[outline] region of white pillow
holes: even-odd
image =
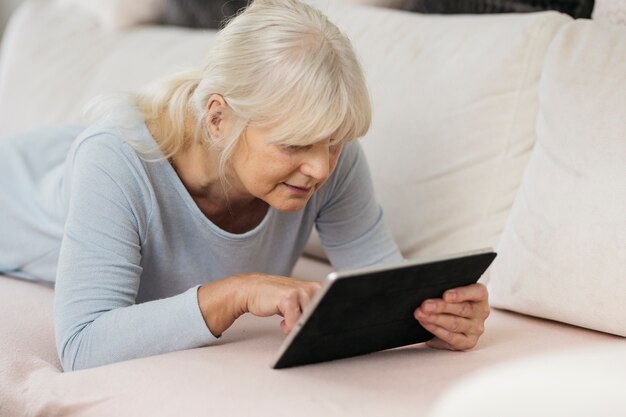
[[[540,111],[537,130],[538,138],[498,249],[499,255],[492,268],[490,287],[492,305],[511,310],[624,336],[626,330],[626,29],[616,26],[605,26],[586,20],[577,20],[561,31],[548,52],[540,86]]]
[[[535,139],[535,122],[538,109],[538,81],[546,50],[560,26],[572,19],[556,12],[520,14],[468,16],[425,15],[380,8],[348,8],[336,1],[320,7],[350,37],[362,62],[372,99],[373,119],[371,128],[362,142],[372,173],[376,195],[384,210],[386,221],[405,258],[437,256],[497,245]],[[315,234],[305,249],[309,255],[325,256]]]
[[[592,14],[592,18],[597,21],[615,24],[626,25],[626,0],[595,0],[594,8]]]
[[[139,24],[159,22],[164,14],[165,0],[63,0],[62,3],[78,6],[93,14],[107,29],[116,30],[125,29]]]
[[[26,130],[33,127],[80,121],[83,108],[93,97],[100,94],[135,90],[151,82],[189,67],[200,65],[215,35],[215,31],[194,30],[160,25],[152,26],[137,26],[124,31],[107,31],[93,19],[85,19],[84,13],[75,13],[76,8],[57,1],[43,2],[26,2],[14,16],[3,43],[3,65],[0,69],[0,137]]]

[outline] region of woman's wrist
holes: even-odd
[[[209,330],[214,336],[218,337],[233,324],[238,317],[245,313],[246,301],[241,286],[241,281],[238,276],[233,276],[202,285],[198,290],[198,303],[205,322]]]

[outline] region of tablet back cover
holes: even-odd
[[[475,283],[497,255],[492,251],[462,257],[406,266],[397,269],[365,273],[358,276],[338,276],[273,367],[277,369],[350,357],[392,348],[428,341],[434,336],[422,327],[414,317],[413,312],[425,299],[441,297],[446,290]]]

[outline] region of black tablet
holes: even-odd
[[[426,261],[422,260],[409,261],[394,265],[329,274],[321,288],[307,307],[285,340],[272,364],[273,368],[278,369],[350,357],[392,348],[428,341],[434,336],[421,326],[413,314],[425,299],[441,297],[446,290],[476,283],[497,255],[491,248]]]

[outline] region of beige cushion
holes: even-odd
[[[537,87],[545,52],[559,27],[571,19],[555,12],[519,15],[461,16],[437,16],[368,8],[346,10],[335,3],[323,8],[351,38],[363,63],[372,97],[374,114],[372,128],[362,142],[373,174],[375,191],[385,211],[385,218],[405,257],[436,256],[496,245],[505,223],[535,138],[535,121],[538,109]],[[306,252],[324,257],[317,237],[313,236]]]
[[[592,18],[596,21],[604,23],[609,23],[622,25],[626,25],[626,0],[595,0],[594,8],[592,14]]]
[[[104,30],[96,17],[78,8],[65,5],[60,0],[47,2],[27,2],[14,16],[10,29],[5,35],[3,47],[3,66],[0,73],[0,135],[15,133],[36,126],[69,122],[75,123],[81,119],[82,109],[90,99],[102,93],[134,90],[152,81],[200,62],[214,35],[213,31],[194,31],[176,28],[142,26],[119,32]]]
[[[540,87],[540,113],[538,121],[538,139],[498,249],[499,255],[492,268],[490,288],[492,305],[525,313],[626,336],[626,237],[626,28],[600,25],[581,20],[570,24],[558,35],[547,56]]]
[[[60,0],[69,6],[81,8],[94,15],[105,28],[113,30],[125,29],[140,24],[156,22],[162,18],[164,12],[165,0],[64,0]]]

